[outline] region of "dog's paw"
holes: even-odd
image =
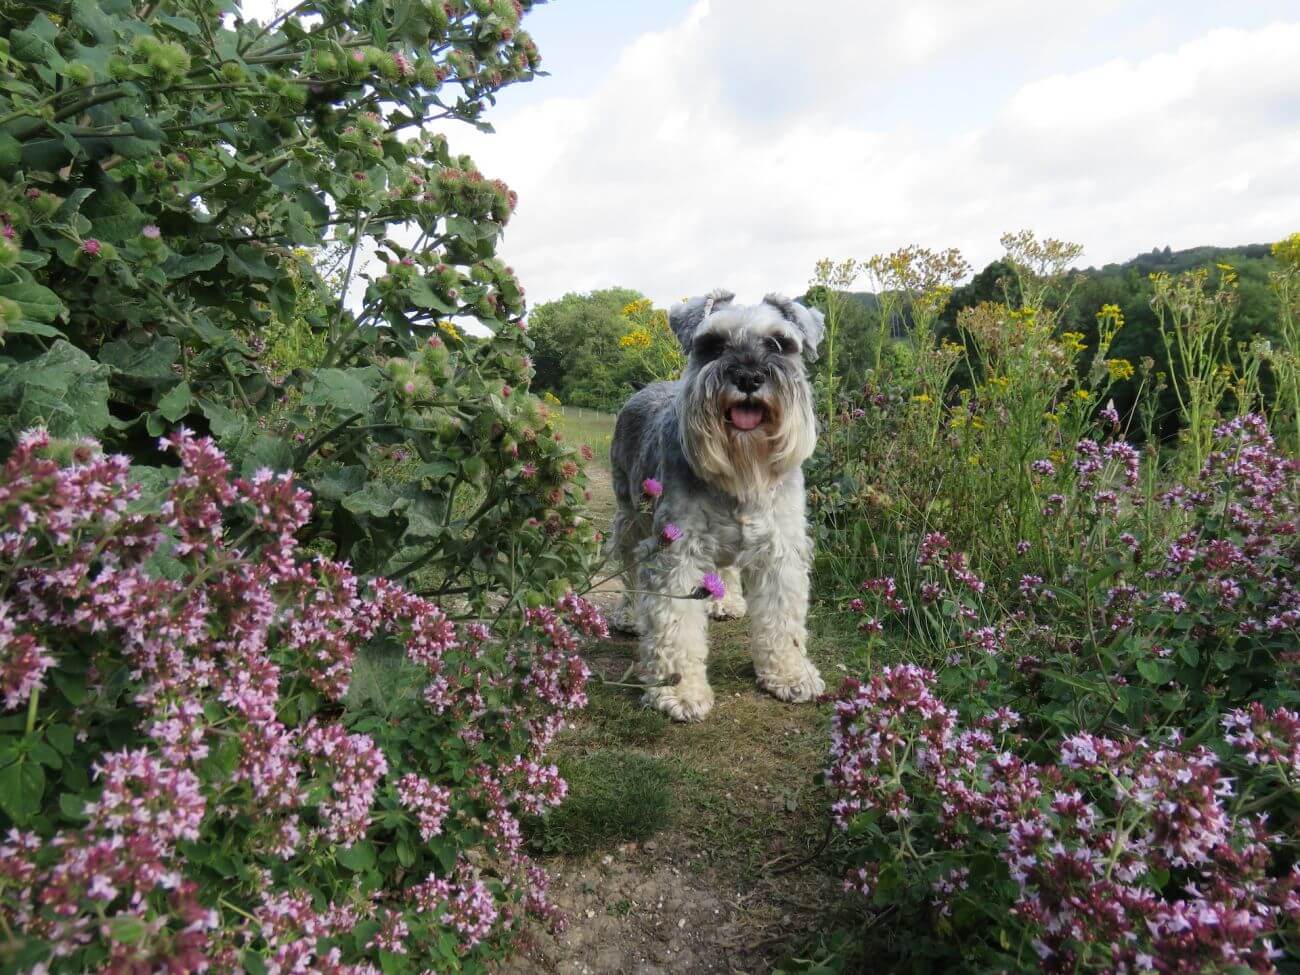
[[[825,683],[816,667],[806,658],[802,658],[779,672],[759,672],[758,683],[760,687],[780,700],[795,703],[810,701],[824,692]]]
[[[731,620],[742,618],[746,612],[746,603],[744,597],[729,591],[724,599],[720,601],[711,601],[709,607],[709,619],[720,621]]]
[[[660,710],[676,721],[685,722],[693,722],[701,720],[709,713],[714,703],[714,694],[707,682],[698,681],[684,682],[674,686],[653,687],[646,690],[643,700],[646,705]]]
[[[636,636],[641,634],[641,628],[638,624],[634,607],[625,601],[618,606],[606,616],[606,622],[612,631],[627,635]]]

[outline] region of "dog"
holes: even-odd
[[[623,567],[626,597],[611,622],[640,636],[638,675],[646,686],[644,701],[679,721],[698,721],[708,714],[715,698],[706,676],[708,618],[749,614],[751,622],[751,652],[759,686],[782,701],[808,702],[825,690],[823,679],[807,655],[806,619],[812,546],[807,526],[802,465],[816,445],[816,419],[805,362],[814,362],[825,328],[822,314],[774,293],[752,306],[735,305],[731,291],[722,288],[671,307],[668,320],[688,359],[680,380],[655,383],[633,394],[618,415],[610,451],[617,504],[611,543]],[[703,577],[721,572],[726,598],[706,605]]]

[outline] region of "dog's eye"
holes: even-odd
[[[710,334],[701,337],[693,343],[693,352],[701,361],[709,361],[717,358],[722,352],[725,346],[725,340],[722,336],[715,334]]]
[[[765,344],[768,351],[774,354],[789,354],[793,349],[793,343],[788,339],[778,336],[768,336],[765,340]]]

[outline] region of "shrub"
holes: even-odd
[[[0,448],[11,446],[19,431],[40,423],[57,436],[98,436],[142,466],[163,464],[154,441],[179,423],[215,437],[242,472],[294,469],[317,500],[310,533],[318,547],[366,572],[416,577],[420,592],[463,595],[480,607],[493,592],[558,593],[583,566],[595,541],[590,526],[577,521],[583,488],[576,456],[552,436],[545,408],[526,392],[531,370],[522,285],[493,252],[516,201],[506,184],[485,176],[430,125],[454,120],[484,127],[483,111],[504,86],[533,78],[540,57],[520,22],[533,0],[456,0],[416,3],[346,0],[300,4],[262,25],[219,3],[50,0],[0,11],[0,372]],[[301,255],[331,243],[345,249],[336,280],[324,281]],[[362,280],[362,257],[371,251],[383,270]]]
[[[1182,448],[1165,452],[1174,465],[1166,472],[1153,463],[1143,467],[1147,497],[1160,477],[1195,475],[1203,462],[1212,428],[1235,414],[1264,410],[1289,447],[1294,423],[1290,396],[1264,397],[1264,373],[1275,390],[1289,389],[1289,365],[1300,350],[1284,320],[1277,343],[1257,342],[1229,361],[1227,339],[1237,287],[1231,269],[1154,278],[1153,298],[1166,348],[1164,360],[1132,361],[1114,353],[1127,331],[1124,313],[1117,305],[1103,304],[1086,334],[1066,327],[1072,283],[1067,264],[1078,256],[1077,246],[1021,234],[1005,236],[1006,300],[964,307],[945,339],[934,342],[935,323],[945,308],[955,256],[910,248],[870,262],[882,283],[880,329],[906,313],[907,339],[884,344],[863,385],[822,392],[823,437],[809,468],[810,497],[818,546],[816,568],[823,591],[847,595],[863,576],[892,576],[915,593],[913,555],[926,532],[941,531],[971,559],[973,567],[1002,587],[1027,573],[1054,579],[1074,562],[1068,534],[1044,512],[1049,497],[1072,498],[1075,475],[1070,461],[1079,438],[1119,435],[1154,455],[1160,449],[1159,412],[1165,397],[1181,405]],[[1295,276],[1285,269],[1273,276],[1273,287],[1284,305]],[[1122,414],[1115,404],[1121,390],[1130,410]]]
[[[932,532],[919,549],[920,598],[906,601],[892,578],[868,580],[855,607],[873,644],[896,613],[924,617],[944,655],[942,674],[911,664],[887,667],[864,682],[847,681],[838,699],[830,780],[840,793],[834,812],[854,849],[853,890],[934,924],[937,936],[904,951],[946,957],[959,944],[971,970],[1134,971],[1273,970],[1273,954],[1300,934],[1300,871],[1294,868],[1300,800],[1300,696],[1295,683],[1300,602],[1296,521],[1300,508],[1300,464],[1279,454],[1260,416],[1225,423],[1197,481],[1168,488],[1155,502],[1178,528],[1171,536],[1145,534],[1139,460],[1128,444],[1080,440],[1074,465],[1083,518],[1054,515],[1078,556],[1066,585],[1024,575],[1016,601],[1005,607],[945,535]]]
[[[829,782],[848,888],[865,907],[852,929],[826,933],[819,958],[833,968],[868,963],[914,970],[1122,972],[1274,971],[1279,957],[1300,951],[1300,835],[1299,544],[1300,460],[1272,437],[1271,424],[1289,441],[1294,421],[1287,398],[1264,396],[1266,369],[1276,391],[1285,391],[1292,348],[1284,321],[1277,346],[1244,348],[1230,361],[1226,342],[1236,287],[1231,269],[1156,279],[1151,286],[1167,345],[1165,362],[1132,362],[1112,352],[1126,324],[1120,307],[1104,304],[1088,334],[1067,329],[1072,246],[1019,235],[1006,238],[1006,301],[964,307],[946,341],[912,337],[883,350],[862,387],[834,390],[823,443],[810,477],[823,592],[839,593],[864,637],[836,702]],[[876,262],[904,281],[945,261],[913,250]],[[1186,435],[1163,448],[1154,433],[1167,382]],[[907,312],[924,318],[943,308],[944,284],[937,280]],[[1118,383],[1137,395],[1134,410],[1123,416],[1111,399]],[[1284,263],[1273,284],[1284,306],[1292,281]]]
[[[4,597],[0,602],[0,931],[0,963],[6,970],[415,972],[480,971],[527,912],[546,914],[545,877],[522,851],[519,821],[560,802],[567,786],[543,752],[571,709],[584,705],[587,670],[574,652],[579,633],[605,633],[600,616],[575,596],[527,613],[524,631],[502,644],[479,622],[456,627],[438,606],[383,579],[363,583],[345,564],[300,550],[295,536],[312,518],[308,496],[291,476],[263,472],[237,479],[213,441],[180,431],[160,445],[180,460],[175,481],[152,492],[132,480],[126,457],[101,455],[92,441],[52,441],[43,433],[23,434],[0,475],[0,557]],[[356,654],[372,645],[395,647],[424,675],[418,692],[392,701],[384,715],[343,707]]]
[[[1006,601],[944,534],[929,533],[918,546],[916,597],[891,578],[867,579],[851,609],[863,615],[869,661],[894,617],[913,616],[942,670],[900,663],[843,685],[837,699],[829,781],[837,793],[834,817],[846,834],[851,868],[846,886],[891,912],[900,932],[891,948],[902,958],[977,971],[1137,972],[1274,971],[1277,956],[1300,949],[1300,776],[1300,655],[1296,651],[1300,617],[1300,463],[1279,453],[1261,416],[1250,415],[1220,425],[1199,478],[1146,497],[1139,454],[1123,441],[1077,441],[1070,493],[1042,512],[1074,559],[1056,584],[1026,573]]]

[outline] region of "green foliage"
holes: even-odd
[[[611,288],[584,294],[570,293],[557,300],[539,305],[529,314],[529,332],[535,344],[536,388],[550,392],[565,404],[616,412],[635,389],[653,381],[675,377],[683,362],[680,347],[667,325],[666,315],[633,289]]]
[[[531,370],[521,285],[493,253],[515,201],[507,186],[484,176],[428,124],[455,120],[486,127],[480,116],[502,86],[533,78],[539,55],[518,21],[534,4],[464,0],[447,3],[347,0],[303,4],[267,24],[243,19],[225,2],[51,0],[0,11],[0,208],[6,225],[0,251],[0,448],[38,422],[60,435],[96,435],[143,466],[163,463],[155,439],[177,425],[212,434],[243,471],[293,468],[312,490],[318,505],[312,544],[369,572],[418,576],[423,592],[462,594],[480,604],[493,589],[540,593],[581,571],[594,541],[589,526],[575,525],[583,479],[573,454],[550,435],[546,411],[526,390]],[[332,275],[318,275],[310,256],[328,244],[343,250]],[[358,254],[376,253],[384,271],[360,282]],[[472,339],[441,321],[477,321],[492,339]],[[409,247],[389,236],[403,225],[416,229]]]
[[[1120,304],[1104,303],[1081,325],[1079,302],[1094,300],[1068,266],[1078,249],[1021,235],[1004,238],[1009,253],[963,288],[951,289],[938,273],[908,292],[903,283],[928,277],[910,266],[941,267],[940,257],[911,249],[871,262],[892,274],[896,286],[880,289],[876,317],[862,329],[869,335],[886,335],[900,319],[911,333],[907,342],[886,343],[861,385],[838,379],[831,411],[822,392],[822,443],[808,470],[822,592],[848,593],[866,575],[913,576],[911,561],[919,539],[928,531],[943,531],[991,578],[1014,579],[1027,572],[1050,576],[1071,566],[1074,553],[1059,549],[1057,512],[1048,511],[1050,495],[1069,495],[1068,476],[1077,439],[1104,414],[1113,431],[1155,450],[1171,401],[1174,429],[1185,429],[1189,450],[1176,452],[1183,473],[1200,469],[1213,425],[1240,412],[1265,409],[1286,446],[1297,415],[1291,394],[1289,365],[1300,349],[1285,337],[1295,332],[1279,309],[1294,301],[1294,272],[1271,272],[1270,299],[1281,318],[1266,329],[1274,341],[1232,344],[1242,300],[1237,271],[1229,265],[1146,280],[1150,300],[1135,327]],[[1133,329],[1162,345],[1144,360],[1130,358]],[[1067,480],[1052,482],[1032,470],[1035,461],[1046,461]],[[939,342],[916,340],[916,325],[943,335]],[[954,316],[947,299],[962,303]]]
[[[1300,803],[1293,767],[1297,746],[1294,634],[1296,471],[1295,247],[1283,241],[1249,273],[1264,272],[1276,320],[1244,326],[1262,334],[1240,342],[1246,276],[1232,263],[1145,278],[1139,340],[1160,342],[1147,361],[1132,359],[1128,307],[1096,296],[1130,301],[1109,277],[1098,290],[1068,272],[1072,246],[1019,235],[1005,239],[1008,255],[950,296],[939,281],[900,305],[913,336],[946,319],[941,338],[893,344],[858,385],[835,383],[817,454],[808,467],[818,593],[864,633],[837,706],[831,772],[843,832],[837,848],[862,911],[854,927],[826,934],[800,970],[1069,971],[1109,971],[1126,951],[1151,954],[1172,970],[1207,971],[1229,955],[1266,971],[1269,943],[1295,954],[1295,918],[1273,908],[1290,884]],[[1191,849],[1211,821],[1219,830],[1217,842],[1183,858],[1170,838],[1185,821]],[[1221,907],[1254,919],[1221,945],[1212,913]],[[1086,830],[1051,801],[1072,793],[1088,805]],[[1096,764],[1071,757],[1080,742],[1117,750]],[[1158,434],[1169,410],[1181,437],[1162,444]],[[1185,788],[1193,767],[1222,790]],[[1186,936],[1180,912],[1194,902],[1197,934]],[[902,279],[927,252],[911,250],[896,271]],[[866,334],[882,334],[892,321],[883,310]],[[1256,832],[1256,813],[1267,813],[1268,837]],[[1119,881],[1116,862],[1137,863]],[[1076,906],[1115,904],[1114,914]]]
[[[300,548],[296,535],[311,518],[310,498],[286,476],[237,477],[211,440],[180,431],[166,438],[181,467],[169,484],[139,485],[124,456],[104,456],[92,440],[54,442],[40,431],[24,435],[0,471],[0,521],[9,526],[0,582],[0,781],[0,971],[271,971],[289,959],[304,972],[479,972],[503,951],[526,913],[545,913],[545,877],[523,852],[519,817],[541,815],[564,795],[564,782],[541,757],[568,715],[585,704],[586,667],[575,653],[578,637],[604,628],[593,608],[572,596],[530,614],[503,640],[479,623],[456,627],[435,603]]]

